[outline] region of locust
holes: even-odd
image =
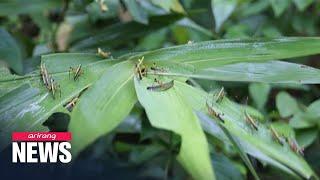
[[[74,75],[73,78],[75,82],[78,78],[79,80],[80,75],[83,74],[82,66],[80,63],[77,67],[77,68],[70,67],[69,70],[69,79],[70,77],[71,72],[73,72]]]
[[[105,52],[100,48],[98,48],[98,55],[99,55],[104,58],[105,58],[109,57],[111,53],[109,52]]]
[[[283,140],[276,130],[271,126],[270,125],[270,129],[273,137],[279,144],[283,145],[283,143],[284,145]]]
[[[60,86],[56,83],[52,77],[49,77],[50,81],[49,88],[48,88],[52,93],[53,98],[55,99],[56,90],[57,91],[58,91],[61,98],[61,91]]]
[[[48,88],[50,82],[49,81],[49,77],[46,67],[44,63],[41,63],[40,66],[40,74],[42,78],[42,80],[45,86]]]
[[[162,82],[156,79],[155,78],[155,82],[159,83],[157,85],[149,86],[148,85],[147,90],[154,91],[165,91],[173,87],[174,85],[174,80],[172,80],[166,83],[162,83]]]
[[[225,95],[224,87],[222,87],[219,92],[215,95],[215,101],[218,103],[220,103],[223,99]]]
[[[257,131],[258,131],[258,125],[256,121],[255,122],[255,118],[254,120],[245,110],[245,116],[247,123],[249,123],[251,126],[252,127]]]
[[[206,102],[206,106],[208,110],[209,115],[217,118],[223,123],[226,122],[222,119],[221,115],[222,117],[223,114],[217,112],[211,107],[210,106],[208,103],[209,102]]]
[[[69,101],[65,104],[64,105],[65,108],[70,112],[71,112],[76,104],[80,99],[80,97],[83,93],[84,92],[92,85],[87,85],[78,95],[74,97]]]
[[[79,99],[78,95],[77,97],[72,98],[68,103],[64,105],[65,108],[70,112],[71,112],[73,108],[76,104]]]
[[[135,66],[135,70],[136,74],[138,74],[139,81],[140,79],[141,81],[143,77],[147,75],[147,69],[145,65],[143,63],[144,57],[140,58],[142,59],[138,59],[138,62]]]
[[[304,152],[304,149],[299,147],[299,146],[295,139],[291,138],[287,138],[288,143],[291,149],[295,152],[301,155],[304,155],[303,150]]]

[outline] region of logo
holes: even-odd
[[[68,163],[72,160],[72,156],[70,151],[71,147],[70,141],[72,137],[70,132],[13,132],[12,135],[12,162],[15,163],[55,163],[59,162],[64,163]]]

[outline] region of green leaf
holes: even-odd
[[[2,60],[8,63],[8,64],[16,73],[21,74],[22,74],[23,70],[22,61],[22,56],[20,48],[14,38],[4,29],[0,28],[0,40],[1,38],[0,45],[0,61]],[[0,12],[1,14],[1,9]]]
[[[72,152],[74,156],[78,155],[85,147],[101,136],[113,130],[130,112],[137,100],[134,90],[133,79],[133,74],[134,64],[129,61],[125,61],[117,64],[108,69],[101,77],[81,98],[78,105],[76,106],[71,115],[71,121],[69,127],[69,131],[73,133],[73,138],[71,142],[72,146]]]
[[[290,150],[289,146],[282,146],[273,140],[271,131],[263,124],[259,123],[258,131],[253,130],[248,124],[244,118],[244,108],[232,102],[225,97],[220,103],[213,103],[213,108],[219,113],[224,113],[223,117],[226,123],[221,123],[231,134],[239,140],[244,151],[257,158],[264,162],[268,163],[277,167],[293,175],[296,174],[300,175],[306,178],[310,178],[312,176],[316,176],[312,170],[302,157],[298,155],[294,152]],[[203,112],[204,113],[208,113],[206,106],[206,101],[213,95],[208,95],[207,93],[200,90],[184,84],[176,82],[175,86],[177,86],[187,99],[187,102],[192,106],[194,110]],[[214,121],[212,121],[218,123],[220,122]]]
[[[283,59],[318,54],[320,53],[320,38],[313,38],[309,37],[305,38],[293,37],[285,37],[283,38],[272,39],[266,40],[257,39],[245,40],[221,40],[209,41],[169,47],[147,52],[137,55],[137,59],[144,55],[145,61],[159,62],[157,61],[183,62],[192,65],[197,69],[214,67],[221,65],[232,64],[242,62],[264,61],[278,59]]]
[[[299,11],[303,11],[310,5],[315,1],[313,0],[293,0],[293,1],[297,7],[298,7]]]
[[[320,126],[320,120],[319,122],[320,116],[320,100],[318,100],[314,101],[311,105],[309,105],[306,111],[306,118],[310,119],[309,123],[310,122],[314,122],[319,124]]]
[[[279,93],[278,93],[276,97],[276,106],[281,116],[282,117],[286,118],[291,116],[300,111],[298,104],[294,98],[292,97],[287,93],[283,91]]]
[[[10,88],[1,98],[0,115],[1,119],[0,134],[1,139],[0,144],[0,148],[5,148],[11,140],[11,133],[15,131],[37,131],[47,129],[41,125],[49,116],[55,112],[67,112],[63,105],[65,104],[97,80],[105,70],[109,68],[115,62],[109,60],[99,61],[101,58],[93,54],[58,54],[43,56],[42,60],[45,64],[48,70],[48,72],[60,86],[61,92],[61,98],[58,92],[54,100],[52,95],[43,84],[43,83],[38,71],[24,76],[12,76],[0,78],[0,90]],[[69,67],[81,64],[84,74],[80,76],[78,81],[73,81],[73,79],[69,77]]]
[[[234,179],[238,180],[242,180],[243,178],[235,164],[225,156],[221,153],[214,153],[214,155],[212,155],[212,161],[216,174],[216,178],[220,180],[230,180]]]
[[[249,85],[249,91],[250,95],[253,99],[257,108],[261,110],[265,105],[268,99],[269,91],[270,93],[271,88],[269,84],[261,83],[253,83]]]
[[[229,17],[235,9],[237,5],[238,1],[239,0],[211,0],[211,5],[215,20],[215,25],[216,23],[215,29],[217,33],[220,29],[222,25]]]
[[[92,33],[86,33],[85,35],[81,35],[82,39],[78,41],[74,41],[70,47],[70,51],[80,51],[84,49],[88,49],[97,48],[103,46],[112,47],[116,47],[122,44],[127,44],[129,40],[137,38],[144,36],[149,33],[167,26],[174,22],[178,20],[183,16],[179,15],[175,15],[166,15],[150,17],[149,26],[135,22],[121,23],[115,24],[101,30],[95,31],[90,32]]]
[[[247,155],[244,151],[240,144],[225,127],[219,124],[219,125],[223,131],[227,136],[234,146],[238,152],[240,156],[245,163],[252,174],[256,180],[258,180],[260,179],[252,164]]]
[[[148,16],[147,12],[143,9],[137,0],[124,0],[124,2],[126,6],[134,20],[143,24],[148,24]]]
[[[45,10],[61,6],[63,1],[64,0],[27,0],[29,1],[21,0],[1,0],[0,5],[0,16],[7,16],[21,14],[33,13],[37,12],[41,12]]]
[[[296,135],[297,141],[299,145],[300,146],[304,148],[305,148],[311,145],[318,137],[318,135],[319,133],[317,128],[311,128],[309,129],[304,129],[300,131],[296,132]]]
[[[270,2],[276,17],[278,17],[287,9],[291,2],[291,0],[269,0]]]
[[[186,102],[179,89],[175,85],[170,89],[166,91],[156,92],[147,90],[147,86],[152,85],[153,81],[145,78],[141,81],[135,79],[135,87],[139,101],[145,109],[149,120],[154,127],[171,131],[181,136],[181,144],[180,151],[177,157],[177,159],[187,171],[191,174],[194,179],[214,179],[214,175],[210,160],[208,146],[205,136],[202,130],[197,117],[192,111],[191,107]]]
[[[160,0],[162,1],[156,0],[151,0],[153,4],[154,4],[164,9],[169,12],[171,10],[178,13],[184,13],[184,10],[182,6],[178,0]]]
[[[292,127],[296,129],[302,129],[312,127],[314,126],[314,123],[309,122],[307,119],[307,117],[304,112],[300,112],[300,111],[295,113],[293,118],[290,119],[289,124]]]
[[[249,63],[238,63],[215,67],[211,67],[203,70],[197,71],[193,70],[185,71],[178,71],[177,67],[182,65],[177,65],[169,71],[160,74],[169,75],[189,77],[201,79],[207,79],[221,81],[253,82],[272,83],[298,84],[320,84],[320,70],[310,67],[303,65],[285,62],[279,61],[267,61],[269,62]]]

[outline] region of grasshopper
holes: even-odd
[[[83,74],[82,66],[80,63],[77,67],[77,68],[70,67],[69,70],[69,78],[70,80],[70,75],[72,71],[74,75],[73,78],[75,82],[78,78],[79,78],[81,74]]]
[[[274,126],[270,126],[270,129],[273,137],[279,144],[283,145],[284,144],[283,141],[282,137],[278,134],[278,132],[272,127]]]
[[[111,53],[109,52],[105,52],[100,48],[98,48],[98,55],[99,55],[104,58],[105,58],[109,57]]]
[[[140,79],[141,81],[143,77],[147,75],[147,69],[145,65],[143,63],[144,57],[140,58],[142,59],[138,59],[138,62],[135,66],[135,70],[136,74],[138,74],[139,81]]]
[[[258,125],[255,119],[253,119],[245,110],[245,116],[247,123],[249,123],[257,132],[258,130]]]
[[[148,85],[147,90],[154,91],[165,91],[173,87],[174,85],[174,80],[172,80],[166,83],[162,83],[162,82],[156,79],[155,80],[156,83],[157,81],[158,85],[149,86]]]
[[[226,122],[222,119],[221,115],[222,117],[223,114],[217,112],[207,103],[209,102],[206,102],[206,106],[208,110],[209,115],[215,117],[221,121],[222,123]]]
[[[52,93],[53,97],[55,100],[55,95],[56,91],[59,91],[60,98],[61,96],[61,91],[60,86],[56,83],[52,77],[48,77],[50,78],[50,82],[48,90],[49,89]]]
[[[223,99],[225,95],[224,87],[222,87],[218,93],[214,95],[214,100],[215,98],[216,103],[220,103]]]
[[[304,152],[304,149],[299,147],[299,146],[295,139],[291,138],[287,138],[288,143],[291,149],[295,152],[301,155],[304,155],[303,150]]]
[[[66,104],[63,106],[70,112],[71,112],[73,108],[76,104],[79,99],[78,95],[77,97],[72,98],[71,101],[70,101]]]
[[[42,80],[45,86],[48,88],[50,82],[49,81],[49,77],[46,67],[44,63],[41,63],[40,66],[40,74],[42,78]]]

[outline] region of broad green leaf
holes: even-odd
[[[283,91],[279,93],[278,93],[276,97],[276,106],[281,116],[282,117],[286,118],[291,116],[300,111],[297,101],[287,93]]]
[[[168,90],[159,92],[147,90],[147,86],[152,85],[153,81],[149,80],[145,78],[141,81],[135,79],[135,86],[138,98],[146,112],[149,120],[154,127],[171,131],[181,136],[181,144],[180,151],[177,157],[177,159],[186,170],[191,174],[194,179],[214,179],[214,175],[210,160],[208,145],[204,134],[200,125],[197,117],[194,113],[191,108],[186,102],[180,91],[174,86]]]
[[[130,112],[137,100],[134,90],[133,80],[134,72],[134,64],[129,61],[116,64],[103,73],[97,82],[95,82],[81,98],[78,105],[76,106],[71,115],[71,121],[69,127],[69,131],[73,133],[73,138],[71,142],[72,146],[72,152],[75,156],[96,139],[101,136],[113,130]]]
[[[197,68],[208,68],[217,66],[242,62],[267,61],[267,60],[282,59],[312,55],[320,53],[320,38],[314,37],[303,38],[295,37],[286,37],[282,38],[265,40],[258,39],[244,40],[221,40],[209,41],[169,47],[143,53],[139,55],[135,58],[140,58],[144,56],[145,61],[149,61],[158,62],[158,61],[183,62],[192,65]]]
[[[291,2],[291,0],[269,0],[270,2],[276,17],[277,17],[281,16],[283,12],[287,9]]]
[[[259,1],[249,2],[251,3],[246,3],[245,6],[240,6],[240,9],[239,16],[244,17],[253,16],[251,15],[256,15],[267,9],[269,7],[270,3],[268,0],[257,0]]]
[[[24,14],[37,12],[41,12],[45,10],[57,7],[62,6],[63,2],[63,0],[27,0],[29,1],[21,0],[1,0],[0,5],[0,16],[7,16],[20,14]]]
[[[252,174],[256,180],[258,180],[260,179],[251,162],[247,155],[244,151],[242,147],[241,148],[241,144],[235,139],[236,138],[231,135],[233,134],[230,134],[226,128],[219,124],[219,125],[224,132],[232,143],[242,159],[245,163]]]
[[[147,12],[143,9],[137,0],[126,0],[122,1],[124,2],[127,8],[134,20],[143,24],[148,24],[148,16]]]
[[[220,180],[242,180],[243,178],[235,164],[227,157],[225,156],[221,153],[214,153],[212,156],[212,161],[216,174],[216,178]]]
[[[299,11],[303,11],[310,5],[315,1],[313,0],[293,0],[293,1],[297,7],[298,7]]]
[[[253,83],[249,85],[249,91],[250,95],[254,101],[255,104],[257,108],[261,110],[265,105],[268,99],[268,96],[271,88],[269,84],[261,83]]]
[[[178,13],[184,13],[184,10],[182,6],[178,0],[160,0],[162,1],[156,0],[152,0],[152,3],[164,9],[169,12],[171,10]]]
[[[300,131],[296,132],[296,136],[298,144],[302,147],[305,148],[311,145],[318,137],[319,133],[317,128],[312,128],[308,129],[304,129]]]
[[[23,70],[22,61],[22,56],[20,48],[17,43],[15,39],[4,29],[0,28],[0,40],[1,38],[0,45],[0,61],[5,61],[16,73],[21,74],[22,74]],[[0,12],[1,14],[1,9]],[[1,8],[1,4],[0,6]]]
[[[207,79],[221,81],[253,82],[272,83],[298,84],[320,84],[320,70],[310,67],[303,65],[285,62],[279,61],[267,61],[269,62],[249,63],[238,63],[215,67],[211,67],[203,70],[198,71],[194,70],[184,71],[179,71],[174,68],[170,69],[170,71],[162,73],[164,75],[169,75],[189,77],[200,79]]]
[[[122,44],[127,44],[129,40],[141,37],[149,33],[167,26],[174,22],[178,20],[183,16],[179,15],[164,15],[158,16],[150,17],[149,26],[135,22],[121,23],[115,24],[101,30],[96,30],[81,36],[82,38],[81,40],[73,42],[70,48],[71,51],[80,51],[84,49],[88,49],[97,48],[103,46],[115,47]],[[77,29],[74,30],[77,31]]]
[[[15,131],[41,131],[47,129],[41,123],[46,119],[37,116],[37,114],[48,117],[49,115],[46,116],[44,112],[45,108],[39,104],[49,95],[47,94],[41,95],[39,88],[32,87],[29,81],[25,83],[0,98],[0,128],[0,150],[3,150],[6,146],[10,144],[11,140],[11,133]]]
[[[215,29],[217,33],[221,28],[222,24],[226,21],[235,9],[237,5],[238,1],[239,0],[211,0],[211,7],[214,15],[215,21]]]
[[[303,129],[307,128],[315,126],[314,125],[314,123],[309,122],[307,118],[309,117],[303,112],[301,112],[299,111],[294,114],[293,118],[290,119],[289,124],[292,127],[296,129]]]
[[[319,109],[320,105],[320,100],[318,100],[314,101],[311,105],[309,105],[306,111],[306,118],[310,119],[309,122],[314,122],[319,124],[320,126],[320,107]]]
[[[68,112],[63,106],[65,104],[97,80],[105,70],[109,68],[115,62],[110,60],[100,61],[96,61],[102,59],[97,56],[91,54],[59,54],[44,56],[42,61],[47,67],[49,73],[60,86],[61,92],[61,96],[60,98],[58,91],[54,100],[52,95],[43,84],[38,71],[24,76],[12,76],[0,78],[0,90],[10,88],[1,98],[0,115],[1,123],[0,130],[1,142],[0,147],[5,148],[10,141],[11,133],[15,131],[37,131],[45,129],[41,124],[52,114],[55,112]],[[78,81],[75,81],[71,78],[69,78],[69,66],[78,65],[82,64],[84,74],[79,77]]]
[[[209,37],[212,37],[212,32],[209,30],[195,23],[195,22],[188,18],[184,18],[176,22],[176,24],[184,27],[191,28],[195,30],[204,34]]]
[[[237,137],[245,151],[251,155],[259,159],[264,162],[269,163],[293,175],[295,174],[308,178],[315,175],[313,171],[302,157],[291,151],[288,145],[282,146],[273,140],[271,131],[263,124],[259,123],[258,127],[258,131],[253,130],[244,118],[244,109],[240,106],[232,102],[225,97],[220,103],[213,103],[213,108],[219,113],[224,113],[223,117],[226,123],[221,123],[233,136]],[[186,98],[190,105],[192,105],[193,109],[207,114],[206,102],[210,96],[207,93],[189,86],[182,83],[176,83],[175,86],[177,86]],[[213,122],[219,123],[217,120]]]
[[[116,18],[115,17],[117,16],[119,10],[120,4],[121,3],[117,0],[105,0],[104,3],[106,5],[107,9],[106,11],[102,10],[99,1],[94,1],[89,4],[86,8],[87,13],[88,11],[89,18],[95,22],[100,19]]]

